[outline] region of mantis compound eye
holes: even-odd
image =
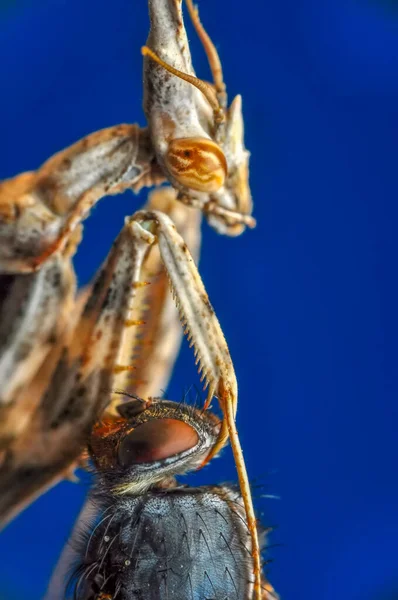
[[[169,144],[165,159],[166,165],[172,175],[178,183],[188,188],[209,193],[217,191],[224,183],[228,171],[226,159],[220,147],[214,142],[206,138],[194,137],[192,138],[184,138],[172,140]]]
[[[118,451],[118,459],[120,466],[125,467],[141,463],[150,463],[163,460],[189,450],[197,445],[199,438],[197,432],[188,424],[180,420],[167,418],[157,420],[149,421],[137,426],[134,430],[127,434],[120,444]]]

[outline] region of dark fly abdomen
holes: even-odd
[[[87,542],[84,561],[78,571],[75,593],[75,600],[250,600],[252,592],[252,562],[250,554],[250,538],[246,525],[240,497],[228,487],[214,487],[192,488],[184,487],[160,491],[152,491],[142,496],[113,497],[104,508],[97,525]]]

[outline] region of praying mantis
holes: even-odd
[[[219,57],[191,0],[186,1],[188,13],[206,52],[213,77],[211,85],[196,77],[193,69],[180,0],[149,0],[150,32],[142,52],[144,59],[144,109],[148,126],[119,125],[95,132],[49,159],[38,171],[25,173],[0,183],[0,264],[3,294],[0,317],[0,372],[3,384],[0,397],[0,490],[0,520],[4,524],[50,486],[73,473],[86,447],[99,472],[105,468],[119,471],[119,478],[110,493],[135,497],[161,489],[175,489],[174,475],[207,464],[230,439],[241,491],[239,518],[245,520],[249,537],[247,571],[253,578],[231,597],[258,599],[276,596],[261,572],[259,539],[249,483],[235,422],[238,394],[236,376],[224,335],[196,266],[199,253],[201,214],[218,233],[234,237],[255,224],[248,178],[249,154],[244,145],[244,130],[240,95],[229,106]],[[99,199],[128,189],[134,191],[166,183],[172,185],[153,192],[143,209],[126,218],[125,224],[91,286],[77,294],[72,259],[82,235],[82,223]],[[207,416],[212,397],[217,397],[224,418],[209,416],[213,429],[204,442],[199,436],[198,414],[189,421],[172,412],[166,418],[163,413],[147,414],[162,402],[153,399],[167,385],[184,328],[208,393],[202,412]],[[152,446],[146,459],[154,476],[149,482],[129,473],[130,486],[119,488],[126,477],[118,470],[129,466],[129,460],[120,461],[120,447],[141,433],[140,444]],[[127,586],[119,579],[110,592],[104,588],[105,580],[84,592],[83,598],[117,598]],[[153,455],[157,461],[184,458],[177,470],[153,469]],[[155,423],[154,432],[141,429],[148,422]],[[185,453],[196,457],[187,465]]]

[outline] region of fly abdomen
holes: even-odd
[[[75,600],[249,600],[252,596],[252,577],[253,567],[250,551],[250,538],[246,525],[240,497],[228,487],[213,487],[191,488],[186,487],[160,491],[152,491],[141,497],[127,496],[112,501],[102,514],[86,545],[83,563],[78,571],[75,593]]]

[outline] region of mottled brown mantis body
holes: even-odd
[[[92,134],[48,160],[41,168],[0,183],[0,265],[4,292],[0,316],[0,373],[3,384],[0,399],[0,490],[0,520],[4,523],[35,497],[73,470],[94,423],[105,412],[112,417],[121,398],[115,398],[114,390],[124,390],[146,398],[156,395],[167,383],[179,344],[178,316],[166,291],[169,280],[181,320],[195,353],[208,392],[205,410],[214,395],[218,398],[224,417],[215,442],[201,461],[206,464],[230,438],[237,468],[251,541],[254,574],[253,599],[263,597],[257,528],[245,466],[236,428],[237,386],[233,366],[225,339],[191,255],[198,258],[200,212],[218,232],[235,236],[254,224],[248,178],[248,153],[244,147],[241,100],[238,95],[228,109],[220,62],[192,4],[187,0],[188,10],[207,53],[214,78],[214,86],[195,78],[182,15],[181,0],[149,0],[151,27],[144,53],[144,105],[148,126],[145,130],[135,125],[119,125]],[[168,181],[176,192],[162,191],[155,194],[144,209],[128,219],[91,287],[75,300],[75,280],[71,260],[80,239],[83,221],[99,198],[129,189],[134,191]]]

